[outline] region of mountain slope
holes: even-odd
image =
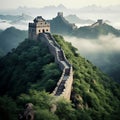
[[[55,85],[61,74],[57,66],[54,62],[54,58],[50,55],[48,50],[40,41],[36,41],[26,40],[19,45],[15,50],[8,54],[4,57],[0,59],[0,92],[1,90],[0,104],[4,103],[8,99],[1,95],[8,95],[13,98],[18,98],[13,100],[16,102],[13,105],[17,104],[17,108],[21,109],[25,104],[31,102],[35,105],[36,115],[38,120],[42,119],[59,120],[63,119],[66,120],[97,120],[95,119],[104,120],[102,119],[109,120],[119,120],[120,100],[120,85],[115,82],[108,77],[103,73],[95,66],[87,60],[79,55],[76,51],[77,49],[71,46],[71,44],[64,41],[62,36],[54,35],[56,41],[60,44],[64,51],[69,61],[73,66],[74,74],[74,78],[72,94],[71,99],[74,106],[73,108],[71,103],[64,100],[61,100],[56,103],[56,99],[50,97],[51,96],[44,92],[39,91],[44,90],[50,92],[54,89]],[[50,108],[53,103],[57,105],[57,109],[55,113],[51,113]],[[33,91],[28,92],[31,88]],[[14,114],[14,111],[9,110]],[[22,93],[27,93],[25,94],[19,95]],[[8,103],[11,103],[11,99]],[[4,110],[6,111],[3,106]],[[9,107],[12,108],[12,106]]]
[[[3,20],[12,21],[25,20],[30,20],[34,19],[30,16],[23,13],[21,14],[23,15],[0,15],[0,19]]]
[[[26,40],[20,44],[12,53],[8,53],[7,55],[0,59],[0,78],[1,82],[0,87],[0,93],[1,95],[6,94],[10,96],[15,97],[21,94],[22,93],[26,92],[30,89],[43,90],[45,89],[46,91],[51,92],[60,76],[60,72],[57,67],[57,66],[54,62],[53,56],[49,53],[48,49],[44,47],[44,45],[35,41]],[[21,86],[20,88],[18,87]]]
[[[85,38],[96,38],[100,36],[98,35],[108,35],[109,33],[113,34],[117,36],[120,36],[120,31],[109,25],[105,23],[102,24],[94,27],[89,26],[81,27],[77,29],[75,31],[74,30],[72,35],[77,37],[80,38],[78,37]]]
[[[3,30],[0,34],[0,46],[1,52],[2,50],[4,54],[5,54],[11,50],[12,48],[16,48],[21,41],[23,41],[23,38],[24,40],[27,36],[27,31],[25,31],[19,30],[13,27],[9,27],[11,28],[7,28],[4,32]]]
[[[85,24],[93,24],[95,22],[93,20],[87,19],[81,19],[75,15],[73,14],[74,15],[69,15],[64,18],[69,21],[71,23],[75,23],[78,24],[76,23]]]
[[[90,58],[88,58],[92,61],[93,61],[94,64],[98,66],[101,70],[107,74],[115,80],[120,83],[120,53],[118,52],[114,52],[110,53],[105,53],[101,55],[100,54],[96,54],[99,55],[97,57],[93,57],[93,56],[92,54]],[[101,57],[101,56],[103,56],[102,60]]]
[[[62,16],[58,15],[58,16],[49,21],[51,26],[51,32],[54,33],[65,34],[63,35],[67,34],[71,34],[71,33],[76,27],[76,26],[70,23]]]
[[[64,15],[58,15],[58,16],[52,19],[53,20],[48,20],[48,22],[50,22],[51,27],[51,31],[52,33],[56,33],[69,36],[74,36],[80,38],[97,38],[101,35],[108,35],[110,33],[117,36],[120,36],[120,30],[116,29],[113,27],[105,23],[103,23],[93,27],[92,25],[86,26],[85,26],[78,28],[74,25],[76,24],[72,24],[66,20],[63,16]]]
[[[90,116],[93,120],[98,119],[112,119],[112,118],[114,115],[114,113],[118,112],[120,103],[120,96],[119,89],[120,91],[120,86],[108,77],[97,68],[91,64],[88,60],[86,60],[78,55],[75,51],[77,50],[71,46],[71,44],[61,40],[64,38],[57,36],[55,36],[58,42],[62,47],[63,48],[68,59],[71,63],[73,65],[74,73],[74,78],[72,95],[71,99],[76,106],[76,108],[80,109],[85,110],[85,112],[89,113]],[[101,117],[104,116],[104,118]]]

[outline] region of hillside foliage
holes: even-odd
[[[91,25],[85,26],[84,26],[77,28],[78,27],[74,25],[76,24],[74,21],[74,24],[69,22],[70,21],[68,21],[62,16],[58,16],[52,19],[53,20],[48,20],[48,21],[51,25],[51,32],[55,34],[58,34],[70,36],[74,36],[80,38],[89,38],[87,39],[97,38],[101,35],[105,35],[112,34],[116,36],[120,36],[120,30],[117,29],[106,23],[101,24],[97,26],[92,27],[91,24],[92,26],[93,22],[91,23],[89,24]],[[89,20],[87,20],[87,25],[89,22]],[[74,19],[77,17],[73,16]]]
[[[77,37],[80,38],[89,38],[87,39],[92,38],[97,38],[101,35],[107,35],[111,33],[112,34],[116,36],[120,36],[120,31],[109,25],[105,23],[94,27],[88,26],[84,26],[77,29],[73,31],[72,35]]]
[[[53,33],[65,35],[68,34],[70,35],[72,33],[73,29],[73,24],[69,23],[63,16],[58,16],[49,21],[51,26],[51,32]]]
[[[34,105],[35,115],[35,120],[83,120],[119,120],[120,102],[120,85],[115,82],[108,77],[89,61],[82,57],[77,53],[77,49],[72,46],[71,43],[65,42],[62,36],[54,35],[55,39],[61,46],[64,51],[66,56],[69,61],[73,66],[74,74],[74,79],[72,92],[71,99],[72,102],[61,99],[59,100],[55,97],[50,94],[54,89],[61,75],[61,72],[58,67],[54,62],[54,58],[49,52],[48,48],[44,44],[39,41],[27,40],[23,41],[16,49],[14,49],[4,57],[0,58],[0,119],[5,120],[7,119],[12,120],[17,120],[18,114],[24,111],[24,107],[26,103],[31,103]],[[58,107],[55,112],[52,112],[51,109],[54,104]]]
[[[92,63],[84,58],[83,58],[77,53],[77,49],[72,46],[71,43],[69,43],[65,42],[61,36],[55,35],[55,37],[57,41],[62,47],[63,48],[67,58],[73,66],[74,72],[74,78],[72,94],[71,99],[74,104],[75,104],[75,108],[82,111],[83,112],[87,113],[90,118],[94,120],[97,119],[105,119],[109,120],[110,119],[114,119],[111,117],[115,117],[118,115],[120,108],[120,95],[119,91],[120,89],[120,85],[112,80],[99,70],[96,66],[92,65]]]
[[[7,28],[6,30],[2,31],[0,31],[0,56],[4,55],[8,52],[12,50],[10,49],[16,48],[19,44],[21,42],[28,36],[27,33],[27,31],[21,30],[19,30],[13,27],[9,27],[11,28]]]
[[[54,88],[56,84],[57,80],[59,80],[61,73],[57,66],[54,62],[54,58],[49,52],[48,48],[44,47],[43,48],[43,44],[32,40],[26,40],[20,44],[17,48],[12,51],[12,53],[8,53],[7,55],[0,59],[0,78],[1,82],[0,87],[0,93],[1,95],[5,94],[15,97],[21,94],[22,93],[26,92],[30,89],[43,90],[47,90],[45,91],[51,92]]]

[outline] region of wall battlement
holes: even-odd
[[[41,17],[43,16],[38,16],[33,20],[34,22],[33,23],[29,23],[29,30],[28,28],[29,33],[28,31],[29,37],[28,35],[29,39],[37,40],[37,38],[39,34],[39,33],[50,32],[50,25],[46,20]]]
[[[47,45],[49,49],[51,54],[55,57],[55,61],[58,65],[62,71],[62,74],[53,92],[51,93],[54,95],[59,97],[63,97],[69,100],[70,100],[71,93],[73,80],[73,72],[71,64],[70,64],[66,58],[66,57],[63,50],[62,50],[60,46],[55,40],[53,36],[49,33],[40,33],[39,37],[37,38],[40,40],[45,43],[46,47]]]

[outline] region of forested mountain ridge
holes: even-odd
[[[76,23],[72,24],[74,23],[71,23],[64,18],[64,16],[59,16],[59,15],[57,16],[51,20],[47,21],[50,22],[51,26],[51,32],[54,33],[65,35],[70,36],[74,36],[80,38],[97,38],[101,35],[108,35],[110,33],[117,36],[120,36],[120,30],[119,30],[108,24],[104,22],[101,24],[97,26],[94,27],[93,28],[91,23],[90,25],[77,28],[76,24],[75,26]]]
[[[11,28],[7,28],[6,30],[2,31],[0,31],[0,50],[1,50],[3,54],[5,54],[11,50],[12,49],[17,47],[19,43],[23,41],[28,35],[26,34],[28,34],[27,31],[17,29],[13,27],[9,27]]]
[[[0,15],[0,19],[2,20],[6,20],[7,22],[7,20],[14,23],[15,21],[26,20],[32,20],[34,18],[30,16],[23,13],[21,14],[23,15]]]
[[[80,38],[88,38],[88,39],[92,38],[96,38],[100,36],[101,35],[107,35],[111,33],[112,34],[116,36],[120,36],[120,30],[116,29],[110,25],[109,25],[105,23],[101,24],[97,26],[94,27],[90,26],[84,26],[79,28],[74,31],[73,31],[72,35],[77,37]]]
[[[92,119],[98,119],[101,115],[102,118],[102,116],[107,117],[102,119],[111,119],[113,115],[113,113],[117,113],[113,110],[117,110],[119,109],[120,101],[120,96],[119,92],[120,88],[120,85],[119,85],[108,77],[103,73],[95,66],[93,65],[87,60],[81,57],[75,52],[75,48],[70,48],[71,44],[69,43],[67,48],[66,44],[68,43],[61,41],[62,38],[58,36],[57,35],[57,40],[58,42],[62,47],[63,48],[68,60],[70,61],[73,66],[74,72],[74,80],[73,85],[72,98],[71,98],[73,102],[76,106],[78,108],[85,109],[90,112],[89,114],[93,115]],[[114,107],[112,109],[112,104],[113,106],[116,104],[116,105],[115,109]],[[95,116],[99,114],[100,116],[98,117],[99,116]],[[109,116],[108,114],[110,113],[111,115]],[[110,99],[112,100],[107,100]],[[117,103],[118,100],[118,105]]]
[[[59,67],[54,63],[54,58],[49,54],[49,50],[39,41],[26,40],[20,44],[17,48],[0,59],[0,89],[1,93],[0,102],[0,118],[4,120],[6,119],[13,120],[17,120],[17,114],[24,109],[22,108],[26,103],[31,102],[33,103],[35,111],[36,111],[35,116],[35,120],[47,120],[45,119],[54,120],[63,120],[61,119],[68,120],[97,120],[95,119],[101,120],[105,119],[110,120],[119,120],[120,100],[120,85],[115,82],[108,77],[103,73],[95,66],[87,60],[83,58],[77,53],[77,49],[73,47],[70,43],[64,41],[62,36],[54,35],[55,39],[63,49],[69,62],[73,65],[74,74],[74,78],[72,94],[71,99],[73,104],[70,103],[64,100],[56,101],[54,97],[45,92],[39,92],[43,90],[51,92],[54,88],[62,72],[57,68]],[[57,105],[57,109],[55,113],[51,113],[50,107],[53,103]],[[7,108],[5,106],[7,102]],[[9,97],[3,96],[8,95]],[[5,115],[8,114],[8,116]]]
[[[56,78],[57,74],[59,77],[60,73],[60,71],[58,68],[57,70],[54,68],[57,68],[56,64],[54,63],[54,59],[52,55],[50,54],[48,49],[42,46],[45,46],[41,43],[31,40],[25,40],[25,41],[21,43],[18,47],[11,52],[10,52],[5,56],[0,59],[0,70],[1,68],[0,77],[1,81],[0,88],[0,94],[2,95],[7,93],[7,95],[14,97],[18,96],[20,94],[28,91],[29,89],[34,88],[40,90],[44,90],[44,89],[49,92],[53,92],[52,91],[57,81],[56,81],[52,81],[57,79]],[[22,89],[18,87],[21,86],[22,88]],[[53,69],[54,71],[51,70]],[[48,84],[47,82],[48,80]]]
[[[74,26],[76,29],[76,26],[75,25],[70,23],[61,15],[57,15],[56,17],[51,20],[47,21],[50,22],[51,28],[51,32],[53,33],[57,33],[65,35],[68,34],[70,35],[71,33],[74,29]]]
[[[113,27],[105,23],[104,23],[101,25],[95,27],[91,27],[91,25],[89,26],[85,26],[78,28],[73,24],[69,23],[63,16],[58,16],[54,18],[51,20],[47,20],[50,22],[51,26],[51,32],[54,33],[70,36],[74,36],[80,38],[96,38],[100,36],[101,35],[108,35],[110,33],[116,36],[120,36],[120,30],[116,29]],[[0,56],[4,55],[5,54],[11,50],[12,48],[16,48],[19,43],[28,36],[28,31],[22,30],[17,29],[13,27],[10,27],[3,31],[4,30],[0,30]]]
[[[81,19],[77,16],[75,14],[71,14],[65,17],[66,21],[67,19],[70,23],[74,23],[85,24],[93,24],[95,22],[93,20],[87,19]]]

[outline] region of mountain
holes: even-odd
[[[48,22],[50,22],[51,27],[51,31],[52,33],[56,33],[69,36],[74,36],[80,38],[96,38],[100,36],[101,35],[108,35],[110,33],[117,36],[120,36],[120,30],[116,29],[113,27],[109,25],[102,20],[98,20],[98,21],[88,26],[85,26],[77,28],[75,25],[76,24],[72,24],[66,20],[63,16],[63,13],[60,14],[58,13],[57,17],[53,18],[52,20],[48,20]]]
[[[2,14],[7,15],[5,14],[10,15],[18,15],[23,13],[27,14],[31,16],[44,16],[46,18],[51,18],[59,11],[65,11],[66,14],[68,10],[69,11],[64,5],[61,4],[57,6],[51,5],[46,6],[39,8],[24,7],[19,7],[16,9],[4,10],[0,10],[0,14]],[[48,14],[48,11],[50,11],[50,14]]]
[[[18,47],[8,54],[0,59],[0,100],[0,118],[3,120],[7,119],[12,120],[16,120],[17,118],[16,114],[23,111],[23,106],[27,103],[31,103],[34,105],[35,115],[36,120],[41,120],[39,119],[46,120],[46,119],[53,120],[62,120],[60,119],[69,120],[97,120],[95,119],[104,120],[102,119],[109,120],[119,120],[120,102],[120,85],[111,79],[103,73],[95,66],[90,62],[81,56],[77,53],[77,49],[73,47],[70,43],[64,41],[62,36],[54,35],[55,39],[59,44],[64,51],[67,58],[73,67],[74,73],[74,77],[72,93],[71,99],[73,104],[63,99],[57,100],[51,95],[50,95],[44,91],[50,92],[53,90],[61,74],[61,72],[58,67],[54,62],[54,58],[49,52],[48,48],[46,47],[39,41],[26,40],[21,43]],[[54,106],[56,103],[57,107],[55,113],[51,112],[51,106]],[[7,94],[9,96],[3,96]],[[7,102],[7,107],[6,105]]]
[[[77,16],[74,14],[70,15],[69,15],[64,18],[69,21],[71,23],[72,23],[79,24],[77,23],[82,24],[93,24],[95,22],[93,20],[87,19],[81,19]]]
[[[16,15],[17,16],[13,15],[0,15],[0,19],[3,20],[7,20],[11,21],[17,19],[18,16]]]
[[[95,18],[96,19],[100,17],[101,15],[101,18],[106,19],[109,17],[109,16],[104,16],[105,13],[106,15],[106,13],[110,15],[110,17],[111,19],[111,14],[113,18],[113,16],[117,16],[113,13],[117,13],[117,15],[119,15],[120,9],[119,10],[120,5],[107,6],[103,7],[95,5],[91,5],[77,8],[76,10],[76,8],[74,9],[75,8],[69,9],[67,8],[63,5],[61,4],[57,6],[51,5],[46,6],[39,8],[33,8],[22,6],[24,7],[19,7],[16,9],[2,10],[1,8],[0,13],[1,14],[9,14],[14,15],[24,13],[29,14],[33,16],[35,16],[40,15],[41,12],[41,15],[46,17],[48,16],[49,19],[50,15],[52,17],[57,13],[55,12],[61,11],[65,11],[63,12],[67,14],[65,15],[68,15],[72,13],[76,14],[82,17],[83,19],[86,14],[86,17],[89,13],[90,17],[91,18]],[[48,14],[47,14],[49,10],[50,12],[49,16]],[[93,16],[94,14],[94,17]],[[119,18],[118,19],[119,21]]]
[[[57,81],[54,80],[58,80],[57,76],[60,77],[60,70],[58,70],[57,66],[54,62],[53,56],[49,53],[48,48],[41,46],[45,46],[42,43],[31,40],[25,40],[15,49],[11,52],[9,52],[6,56],[2,58],[0,62],[1,70],[4,69],[4,70],[0,75],[1,80],[0,91],[1,91],[0,94],[8,94],[8,95],[16,97],[18,95],[23,92],[26,92],[31,88],[38,90],[42,90],[47,89],[45,90],[49,92],[54,89],[53,88]],[[4,77],[5,73],[7,75],[5,79]],[[9,85],[6,85],[6,83],[9,83]],[[22,89],[18,87],[21,86],[22,88]],[[4,80],[4,82],[1,81]],[[53,72],[52,70],[53,68]],[[8,73],[7,71],[8,69]],[[48,73],[47,71],[48,69]],[[46,85],[46,89],[45,87]]]
[[[11,50],[12,48],[16,48],[21,41],[22,43],[23,39],[25,39],[27,36],[27,31],[22,30],[24,31],[20,30],[19,30],[13,27],[9,27],[11,28],[8,28],[0,33],[0,47],[1,51],[5,54]]]
[[[101,53],[97,53],[97,55],[93,56],[95,55],[91,55],[89,58],[90,62],[91,61],[97,66],[105,73],[107,74],[116,81],[120,83],[120,60],[119,62],[120,57],[120,53],[118,52],[113,52],[113,51],[110,53],[104,53],[106,52],[99,54]],[[101,58],[102,55],[102,60]]]
[[[63,13],[58,13],[58,15],[54,18],[53,19],[48,21],[49,23],[50,21],[51,28],[51,32],[54,33],[65,34],[69,34],[76,28],[75,24],[72,24],[67,21],[63,16]]]
[[[72,34],[72,35],[77,37],[80,38],[96,38],[100,36],[101,35],[108,35],[110,33],[117,36],[120,36],[120,30],[116,29],[113,27],[105,23],[100,24],[97,22],[95,23],[90,26],[84,26],[74,30]]]
[[[16,24],[17,22],[17,24],[21,22],[30,21],[34,20],[32,19],[34,18],[30,16],[23,13],[22,14],[22,15],[15,17],[17,18],[13,20],[12,19],[11,24]]]
[[[26,30],[27,30],[28,26],[27,28],[28,24],[28,22],[32,21],[33,19],[34,18],[26,14],[22,13],[21,15],[0,15],[0,29],[4,30],[8,28],[9,27],[13,27],[13,26],[17,28],[17,29]]]
[[[32,20],[34,18],[26,14],[22,13],[22,15],[0,15],[0,19],[3,20],[11,21],[22,20]]]
[[[4,31],[0,29],[0,34]]]
[[[51,31],[52,33],[56,33],[64,35],[70,35],[80,38],[80,37],[83,38],[96,38],[100,36],[98,35],[106,35],[110,33],[115,35],[118,36],[120,35],[120,30],[116,29],[105,22],[103,20],[103,23],[96,26],[95,26],[98,22],[99,20],[96,22],[88,26],[85,26],[77,28],[76,23],[75,24],[71,23],[64,18],[66,17],[63,17],[63,13],[62,12],[58,12],[58,14],[56,17],[51,20],[48,20],[49,23],[50,21],[51,27]],[[8,25],[6,26],[15,26],[16,28],[23,29],[27,29],[28,23],[28,21],[32,19],[32,17],[25,14],[20,15],[22,16],[20,16],[15,17],[14,15],[13,20],[12,18],[12,16],[9,18],[8,16],[8,19],[10,19],[13,21],[9,21],[7,25],[7,22],[8,21],[2,21],[3,23],[1,23],[2,27]],[[85,22],[91,22],[89,21],[85,20],[87,21]],[[59,13],[62,13],[61,16]],[[77,19],[76,17],[72,16],[73,17]],[[6,22],[6,24],[5,23]]]

